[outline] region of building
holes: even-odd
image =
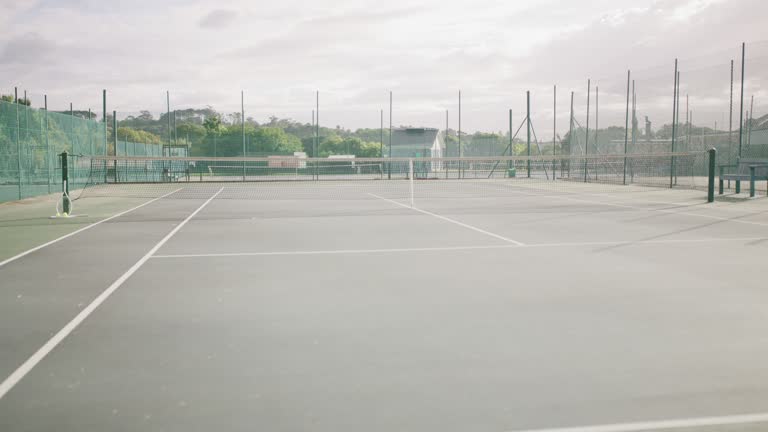
[[[392,136],[391,157],[396,158],[440,158],[443,154],[443,148],[442,137],[438,128],[418,128],[408,127],[393,129]],[[439,161],[433,161],[422,169],[434,172],[440,170],[442,165]]]

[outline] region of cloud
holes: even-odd
[[[10,65],[32,65],[50,61],[51,57],[56,57],[60,54],[54,41],[46,39],[37,33],[26,33],[8,40],[0,52],[0,62]]]
[[[210,12],[198,21],[199,27],[206,29],[220,29],[228,26],[235,21],[237,17],[237,12],[230,10],[218,9]]]
[[[73,100],[76,106],[100,106],[101,88],[108,88],[110,107],[123,111],[164,110],[166,88],[171,91],[171,105],[212,106],[224,111],[239,111],[239,91],[246,90],[246,111],[260,121],[274,114],[309,121],[315,90],[321,90],[322,120],[349,128],[377,126],[379,109],[387,106],[389,89],[395,92],[395,122],[442,127],[446,108],[455,121],[458,89],[463,89],[462,129],[505,130],[508,109],[514,109],[516,122],[525,108],[525,90],[532,90],[533,116],[538,134],[551,136],[552,85],[558,83],[558,125],[566,128],[570,89],[575,91],[576,116],[584,120],[586,79],[600,88],[600,126],[622,121],[627,67],[637,81],[638,107],[658,125],[670,118],[673,58],[680,58],[683,96],[690,93],[690,105],[702,123],[721,116],[728,103],[729,59],[738,59],[741,40],[747,40],[747,95],[755,94],[756,113],[767,96],[759,93],[768,74],[768,50],[761,20],[768,10],[761,0],[594,0],[586,3],[563,0],[522,1],[512,0],[476,0],[471,4],[458,0],[337,0],[258,2],[251,0],[217,0],[214,11],[207,0],[166,0],[161,11],[149,0],[121,1],[105,8],[96,0],[33,0],[10,2],[0,1],[0,22],[9,22],[0,33],[0,76],[16,86],[48,92],[51,102]]]

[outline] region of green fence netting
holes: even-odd
[[[156,157],[164,156],[163,151],[163,146],[158,144],[149,144],[124,141],[118,140],[116,150],[117,156],[158,156]]]
[[[75,160],[79,155],[106,155],[104,123],[34,108],[10,102],[0,101],[0,202],[16,200],[61,191],[61,171],[59,159],[57,155],[65,151],[69,152]]]

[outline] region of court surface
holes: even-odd
[[[753,431],[768,429],[768,321],[765,265],[768,254],[768,200],[724,199],[707,205],[702,191],[653,189],[621,190],[586,185],[545,191],[522,187],[491,193],[417,190],[413,205],[399,191],[358,188],[325,194],[298,186],[288,195],[244,196],[235,185],[210,184],[186,196],[183,184],[163,198],[137,200],[137,208],[0,266],[0,430],[5,431],[309,431],[631,431],[640,430]],[[75,203],[84,212],[90,204],[87,197]]]

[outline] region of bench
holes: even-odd
[[[736,184],[735,193],[740,193],[740,186],[741,181],[750,181],[750,197],[755,197],[755,181],[763,180],[768,182],[768,159],[752,158],[739,158],[737,164],[723,165],[719,165],[719,194],[723,195],[723,187],[724,180],[735,180]],[[726,168],[735,168],[735,172],[728,173],[724,172]]]

